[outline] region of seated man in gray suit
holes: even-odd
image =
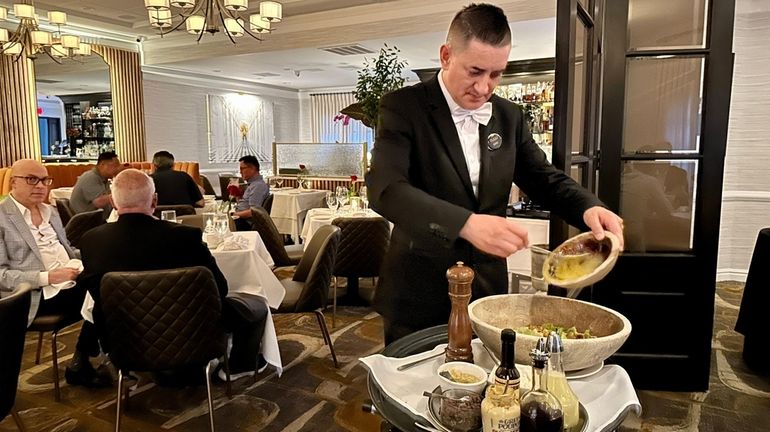
[[[4,296],[24,286],[33,288],[29,319],[30,324],[37,315],[62,314],[79,315],[86,292],[85,287],[76,285],[65,290],[60,284],[75,281],[80,271],[69,267],[70,260],[79,258],[79,252],[71,247],[66,237],[61,220],[55,208],[44,203],[48,195],[48,187],[53,179],[48,176],[46,168],[39,162],[27,159],[15,161],[12,167],[11,194],[0,203],[0,266],[0,295]],[[65,373],[66,381],[72,385],[82,385],[90,387],[102,387],[111,385],[110,375],[97,373],[90,363],[89,356],[97,356],[100,351],[97,335],[92,324],[84,321],[73,358]]]

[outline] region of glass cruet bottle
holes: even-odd
[[[524,395],[521,400],[521,409],[520,432],[557,432],[562,430],[563,424],[563,413],[561,404],[557,398],[547,390],[547,368],[549,354],[542,350],[535,348],[530,354],[532,361],[533,378],[532,383],[532,390]]]
[[[564,418],[564,429],[573,427],[578,424],[579,418],[579,404],[577,396],[571,388],[568,382],[563,368],[562,357],[564,349],[560,336],[555,332],[551,332],[546,341],[546,349],[550,356],[547,373],[547,389],[561,402]]]

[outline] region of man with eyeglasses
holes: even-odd
[[[78,178],[72,192],[70,200],[70,205],[76,214],[91,211],[98,209],[103,209],[105,219],[110,215],[112,208],[110,197],[110,192],[109,180],[119,173],[123,168],[116,153],[112,151],[107,151],[99,154],[96,166],[91,170],[84,173]]]
[[[70,246],[59,216],[55,208],[44,203],[48,195],[48,187],[53,179],[49,177],[46,168],[38,161],[24,159],[13,163],[10,195],[0,203],[0,293],[3,297],[25,286],[33,287],[32,300],[29,313],[29,324],[37,316],[58,314],[79,315],[86,292],[85,287],[73,284],[80,272],[79,252]],[[65,373],[66,381],[71,385],[83,385],[89,387],[103,387],[111,385],[111,378],[108,373],[98,373],[90,363],[89,356],[98,356],[100,351],[96,330],[91,323],[84,322],[78,340],[73,358]]]

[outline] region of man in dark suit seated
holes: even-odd
[[[507,18],[500,8],[487,4],[473,4],[462,9],[451,22],[445,44],[440,49],[441,71],[429,81],[399,89],[382,97],[370,172],[366,176],[371,206],[394,224],[390,245],[381,271],[374,307],[383,315],[386,344],[423,328],[447,323],[450,309],[445,271],[459,260],[476,270],[473,286],[473,298],[507,292],[506,257],[528,246],[527,230],[505,217],[509,193],[513,182],[528,196],[574,226],[590,229],[601,240],[606,229],[622,238],[622,221],[593,195],[551,164],[533,139],[521,108],[493,93],[506,68],[511,47],[511,33]]]
[[[95,300],[94,319],[98,329],[102,332],[103,314],[100,307],[100,282],[105,273],[113,271],[139,271],[169,269],[194,266],[204,266],[210,269],[215,278],[222,301],[222,320],[226,328],[232,332],[233,340],[230,364],[233,379],[254,375],[256,369],[260,372],[267,366],[259,352],[267,315],[267,306],[261,301],[250,302],[249,308],[243,307],[243,303],[229,300],[227,283],[214,258],[202,240],[202,231],[198,228],[158,220],[152,216],[156,203],[154,184],[149,176],[135,169],[127,169],[114,178],[112,189],[112,201],[119,215],[118,222],[103,225],[90,231],[83,236],[81,252],[85,269],[80,279]],[[105,346],[103,341],[104,350],[109,352],[109,346]]]
[[[152,175],[157,195],[157,205],[189,205],[195,207],[204,207],[204,199],[198,186],[190,175],[184,172],[174,170],[174,155],[167,151],[159,151],[154,154],[153,161],[156,170]]]

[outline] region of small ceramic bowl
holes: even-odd
[[[488,374],[484,369],[477,365],[470,363],[456,361],[445,363],[437,369],[437,373],[441,382],[441,388],[445,390],[450,389],[456,389],[467,390],[481,394],[487,383]],[[452,375],[453,373],[456,375],[461,374],[475,377],[477,379],[468,383],[455,381],[444,376],[447,374]],[[444,374],[441,372],[447,372]]]

